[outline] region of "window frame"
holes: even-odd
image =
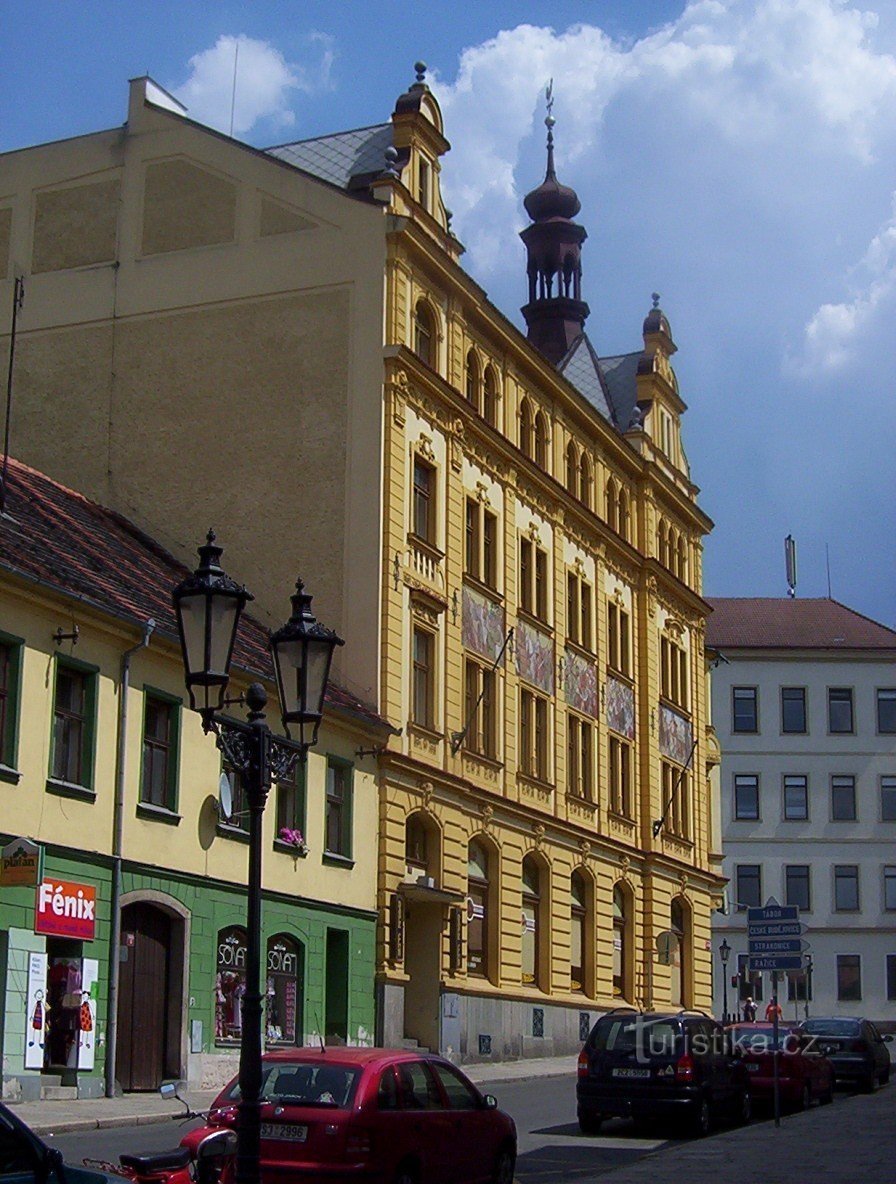
[[[738,685],[731,688],[732,695],[731,706],[731,730],[732,734],[754,735],[759,733],[759,690],[757,686]],[[744,701],[752,701],[752,726],[746,727],[738,725],[738,698]],[[742,694],[747,691],[749,695]]]
[[[862,977],[861,954],[837,954],[835,958],[837,997],[838,1002],[853,1002],[862,1000]],[[856,969],[856,988],[855,993],[848,993],[844,991],[844,979],[842,973],[848,969]],[[855,961],[853,967],[846,967],[847,960]]]
[[[759,774],[753,773],[734,773],[733,778],[733,805],[734,809],[733,816],[734,821],[761,821],[760,796],[760,781]],[[755,813],[742,812],[739,797],[739,790],[743,788],[752,788],[755,795]],[[741,783],[752,782],[751,786],[741,785]]]
[[[780,691],[781,727],[781,735],[803,735],[808,734],[808,713],[807,690],[806,686],[781,686]],[[787,726],[787,710],[786,703],[793,702],[800,704],[802,713],[802,727],[793,727]],[[795,692],[799,693],[798,699],[792,696]],[[792,697],[788,699],[788,691]]]
[[[549,625],[549,591],[548,552],[533,540],[525,535],[520,535],[519,556],[519,606],[521,610],[545,625]]]
[[[434,631],[413,621],[411,632],[411,687],[410,720],[416,726],[431,731],[435,731],[435,696],[436,680],[435,673],[437,636]],[[417,639],[426,639],[426,661],[418,656]]]
[[[47,789],[53,792],[95,799],[95,776],[99,667],[58,653],[55,658],[51,712],[51,732]],[[60,670],[67,670],[84,678],[84,703],[81,732],[79,746],[79,781],[71,781],[56,775],[58,696]]]
[[[885,687],[876,689],[875,694],[876,722],[876,735],[891,735],[896,734],[896,688]],[[889,716],[892,712],[892,719],[884,721],[890,725],[882,727],[882,716]],[[893,705],[882,713],[881,708],[882,702],[890,703]]]
[[[809,821],[809,779],[807,774],[782,774],[782,821]],[[792,813],[788,804],[788,789],[802,788],[802,813],[796,814]]]
[[[324,803],[324,831],[323,858],[326,861],[352,862],[353,858],[353,762],[328,753],[326,765]],[[336,823],[339,847],[330,847],[332,811],[339,809]],[[334,793],[333,787],[338,771],[343,790],[341,794]]]
[[[612,600],[607,601],[607,634],[608,638],[607,659],[608,668],[623,677],[630,680],[632,667],[631,652],[631,626],[630,615],[625,607]]]
[[[475,495],[467,494],[465,501],[464,574],[493,591],[497,590],[498,528],[498,516],[492,511]]]
[[[852,774],[830,774],[830,817],[832,822],[854,822],[858,820],[857,805],[856,778]],[[848,804],[850,808],[845,814],[842,810],[842,802],[838,805],[838,792],[842,795],[844,791],[848,792]]]
[[[177,814],[179,801],[180,771],[180,748],[183,699],[148,685],[143,685],[144,702],[140,778],[138,793],[138,807],[141,811]],[[151,702],[166,706],[168,710],[170,734],[166,745],[158,745],[166,751],[164,800],[161,804],[145,797],[147,768],[147,716]]]
[[[5,673],[6,678],[0,703],[0,780],[17,784],[21,776],[17,769],[21,712],[22,670],[25,640],[5,632],[0,632],[0,646],[6,653]]]
[[[590,653],[594,653],[594,636],[593,589],[591,584],[573,568],[567,568],[567,618],[566,623],[567,641]]]
[[[855,714],[854,691],[853,687],[835,686],[828,686],[827,693],[828,735],[855,735]],[[833,727],[834,721],[833,709],[835,704],[848,704],[849,716],[849,727]]]
[[[275,811],[275,847],[295,854],[297,850],[296,846],[280,838],[281,830],[299,831],[307,845],[307,761],[295,761],[290,778],[279,780],[276,784]]]
[[[860,866],[856,864],[844,864],[840,865],[833,865],[832,870],[833,883],[832,896],[832,912],[841,913],[859,913],[861,909],[860,876]],[[842,885],[847,885],[851,883],[854,887],[854,904],[844,904],[840,902],[839,890]]]
[[[525,685],[520,685],[519,767],[524,776],[545,783],[549,783],[550,769],[548,742],[550,723],[548,697]]]
[[[736,899],[735,904],[736,911],[743,912],[748,908],[762,907],[762,864],[748,863],[736,864],[734,868],[735,874],[734,878]],[[756,889],[755,900],[742,900],[743,895],[742,888],[748,879],[755,882]]]
[[[415,450],[412,461],[411,520],[411,535],[432,547],[437,547],[437,513],[438,509],[437,488],[437,467]],[[418,472],[427,476],[425,486],[418,482]]]
[[[572,711],[567,712],[567,792],[573,796],[590,802],[594,800],[594,748],[595,730],[592,722]]]
[[[684,713],[690,712],[690,656],[687,650],[671,637],[660,635],[660,696]]]
[[[880,822],[896,822],[896,776],[882,773],[879,777]]]
[[[492,666],[467,654],[464,663],[464,682],[466,730],[463,742],[465,750],[490,760],[497,760],[497,696],[498,682],[496,673]]]
[[[785,864],[783,869],[784,891],[784,905],[795,905],[803,912],[812,912],[811,893],[811,864]],[[790,873],[805,873],[792,878],[803,882],[805,886],[805,904],[791,898],[791,877]]]

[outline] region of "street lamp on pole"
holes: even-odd
[[[729,1018],[728,1013],[728,1002],[727,993],[728,985],[727,966],[731,952],[732,947],[727,943],[727,939],[723,938],[722,942],[719,947],[719,953],[722,965],[723,999],[723,1023],[727,1024]]]
[[[216,545],[214,532],[209,531],[205,545],[199,548],[200,566],[174,589],[173,596],[191,708],[201,715],[204,732],[214,732],[217,744],[235,770],[243,776],[249,811],[249,858],[247,896],[246,988],[243,996],[239,1071],[240,1101],[237,1128],[236,1184],[259,1184],[262,1032],[261,951],[261,879],[263,814],[271,784],[286,779],[316,741],[333,652],[343,642],[336,633],[319,624],[310,612],[311,598],[297,582],[291,619],[269,638],[285,731],[297,727],[298,739],[275,736],[265,720],[266,692],[260,683],[251,684],[244,699],[249,711],[247,722],[226,719],[218,713],[233,700],[226,699],[231,661],[241,613],[252,595],[228,577],[218,563],[223,549]]]

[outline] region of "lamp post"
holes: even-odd
[[[200,713],[204,732],[214,732],[217,746],[244,779],[249,815],[249,854],[247,900],[246,989],[243,996],[239,1072],[241,1099],[238,1112],[236,1175],[237,1184],[259,1184],[262,1032],[261,951],[261,881],[263,813],[271,783],[286,779],[316,741],[333,652],[343,642],[335,632],[320,625],[310,611],[311,596],[306,594],[300,580],[292,597],[293,611],[288,623],[271,635],[269,645],[276,677],[284,729],[290,737],[290,724],[298,728],[297,741],[273,734],[265,719],[266,693],[260,682],[251,684],[244,699],[249,710],[247,722],[224,719],[218,712],[234,700],[225,699],[231,661],[241,613],[252,595],[228,577],[218,563],[223,549],[215,544],[215,532],[209,531],[205,545],[199,548],[200,566],[172,591],[191,709]]]
[[[723,1023],[727,1024],[729,1018],[728,1013],[728,1003],[727,992],[728,986],[727,967],[732,947],[727,943],[727,939],[723,938],[722,942],[719,947],[719,953],[722,965],[723,999]]]

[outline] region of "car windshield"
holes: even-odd
[[[843,1037],[854,1037],[859,1035],[860,1031],[859,1021],[854,1019],[829,1019],[820,1018],[806,1020],[802,1025],[802,1030],[808,1033],[813,1034]]]
[[[319,1061],[283,1062],[264,1065],[260,1096],[264,1102],[276,1101],[294,1105],[328,1107],[345,1109],[351,1107],[361,1070],[357,1067],[331,1063],[323,1059]],[[241,1097],[238,1080],[233,1082],[226,1096],[229,1101],[238,1101]]]
[[[588,1044],[591,1049],[610,1052],[627,1052],[636,1051],[658,1055],[672,1055],[681,1028],[677,1021],[664,1017],[648,1017],[636,1015],[625,1015],[611,1018],[605,1017],[596,1024],[589,1038]]]
[[[794,1051],[799,1046],[793,1029],[779,1027],[778,1044],[774,1040],[774,1029],[770,1024],[768,1027],[758,1028],[751,1026],[736,1026],[729,1029],[732,1040],[742,1051],[750,1053],[761,1053],[779,1048],[783,1048],[789,1051]]]

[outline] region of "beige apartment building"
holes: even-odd
[[[422,68],[385,123],[260,151],[201,126],[148,78],[133,81],[125,127],[0,156],[0,271],[7,308],[15,274],[27,275],[15,351],[13,451],[24,460],[133,519],[186,561],[210,523],[226,546],[227,565],[252,584],[259,618],[276,624],[283,589],[299,570],[314,591],[317,614],[348,640],[333,673],[401,731],[376,753],[379,780],[378,877],[378,1040],[413,1039],[466,1061],[570,1051],[596,1014],[623,1001],[643,1006],[711,1006],[710,914],[721,893],[719,823],[712,785],[718,755],[707,712],[701,546],[708,529],[679,435],[684,405],[671,363],[676,344],[656,298],[631,352],[601,356],[586,335],[578,197],[556,179],[550,139],[545,180],[529,194],[519,269],[529,335],[523,336],[467,274],[440,193],[441,162],[450,145]]]

